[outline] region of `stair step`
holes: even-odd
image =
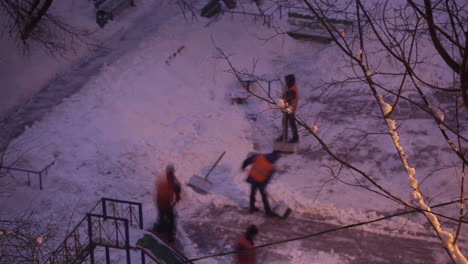
[[[154,257],[166,264],[172,263],[182,263],[188,260],[182,255],[170,246],[165,242],[149,234],[145,234],[144,236],[137,241],[137,245],[146,249],[152,253]]]

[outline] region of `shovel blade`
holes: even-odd
[[[282,202],[277,202],[279,203],[274,203],[272,207],[272,210],[278,215],[282,218],[285,219],[290,215],[292,211],[287,205]]]
[[[188,186],[192,187],[194,190],[202,194],[207,194],[210,190],[212,186],[212,183],[208,181],[201,177],[195,175],[191,177],[188,183]]]
[[[279,152],[286,153],[294,153],[296,150],[296,144],[292,143],[282,142],[276,142],[275,140],[274,145],[274,150]]]

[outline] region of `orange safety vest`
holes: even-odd
[[[256,254],[255,249],[251,249],[253,250],[238,252],[237,255],[235,264],[255,264]],[[243,235],[242,234],[238,242],[237,247],[238,250],[244,250],[253,247],[253,243],[252,243]]]
[[[158,180],[155,187],[156,191],[157,203],[158,208],[167,209],[173,208],[172,207],[172,205],[174,201],[175,191],[175,186],[167,181],[167,176],[164,172],[158,179]]]
[[[275,164],[271,162],[267,159],[265,155],[261,154],[256,157],[253,165],[251,169],[249,174],[255,181],[260,182],[265,182],[275,167]]]
[[[299,96],[298,87],[295,85],[290,88],[288,88],[294,91],[296,95],[294,99],[291,104],[292,104],[293,112],[296,112],[298,106],[298,102]]]

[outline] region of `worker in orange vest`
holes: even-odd
[[[256,254],[255,249],[251,249],[254,247],[254,243],[253,238],[257,235],[258,231],[257,227],[254,225],[250,225],[247,229],[246,231],[239,239],[236,246],[236,250],[238,250],[236,257],[235,264],[255,264],[256,262]]]
[[[290,74],[285,76],[285,80],[287,88],[282,97],[283,101],[288,104],[290,111],[284,113],[286,118],[285,123],[286,134],[288,129],[288,123],[291,128],[293,137],[287,142],[292,143],[297,143],[299,140],[298,132],[296,123],[295,114],[297,110],[299,97],[299,92],[296,83],[294,74]],[[277,141],[282,141],[283,137],[283,134],[277,138]]]
[[[165,173],[164,173],[158,177],[155,187],[156,195],[156,202],[158,210],[158,221],[154,229],[158,233],[162,235],[170,242],[173,243],[175,238],[175,221],[174,206],[180,199],[181,187],[178,181],[175,176],[175,171],[174,166],[170,164],[166,168]]]
[[[250,206],[249,210],[251,214],[252,213],[258,211],[258,207],[255,207],[255,202],[257,189],[259,190],[261,195],[264,206],[266,216],[277,216],[271,209],[268,200],[266,189],[266,187],[275,171],[275,162],[279,159],[280,155],[279,152],[274,151],[274,152],[267,154],[256,154],[252,155],[243,161],[242,168],[243,172],[247,166],[252,165],[250,170],[246,181],[251,184],[250,202]]]

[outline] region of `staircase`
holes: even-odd
[[[100,200],[66,237],[56,250],[52,252],[48,259],[41,263],[50,264],[75,264],[88,263],[92,264],[103,263],[110,264],[112,253],[125,251],[125,260],[122,260],[118,263],[165,264],[190,263],[186,257],[163,239],[152,233],[143,230],[143,223],[142,204],[135,202],[105,198],[101,198]],[[140,237],[135,244],[131,242],[133,237]]]

